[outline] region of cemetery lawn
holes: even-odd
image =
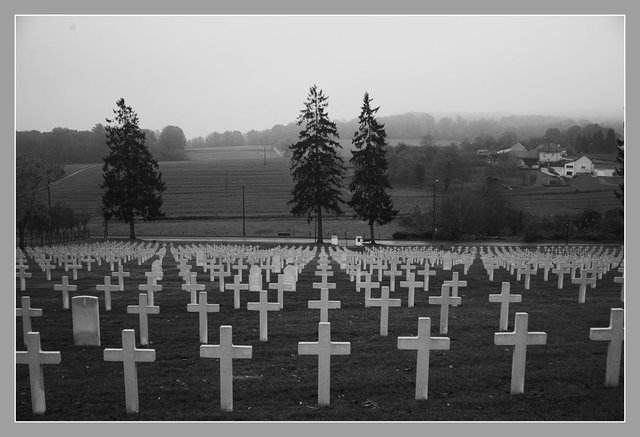
[[[123,265],[132,276],[125,279],[125,292],[112,292],[112,311],[104,311],[104,295],[95,288],[110,271],[108,263],[78,272],[77,289],[71,296],[92,295],[100,298],[101,347],[74,347],[70,310],[63,310],[61,293],[52,289],[66,273],[62,267],[53,271],[50,282],[30,257],[27,291],[14,294],[17,308],[23,295],[31,296],[31,308],[42,308],[43,316],[32,319],[33,330],[40,332],[43,351],[61,351],[61,364],[44,366],[47,412],[42,416],[32,415],[28,365],[15,366],[15,418],[19,421],[454,421],[621,421],[625,419],[624,365],[618,388],[604,388],[607,342],[589,340],[589,328],[609,326],[610,308],[625,308],[620,299],[621,285],[612,283],[617,271],[606,273],[595,289],[587,288],[586,304],[578,304],[578,287],[565,278],[564,290],[557,290],[555,274],[544,283],[541,269],[528,290],[503,268],[496,271],[491,284],[478,258],[464,276],[462,266],[453,267],[469,285],[459,290],[463,305],[450,308],[449,330],[450,350],[431,351],[427,401],[414,401],[416,352],[397,349],[397,336],[416,336],[419,316],[432,318],[432,336],[438,337],[440,306],[427,304],[428,296],[439,296],[441,283],[452,277],[439,266],[427,292],[416,291],[415,308],[407,308],[407,290],[397,286],[391,297],[402,299],[402,307],[389,309],[389,336],[379,336],[380,308],[364,308],[364,292],[357,292],[346,274],[332,261],[336,290],[330,290],[330,300],[340,300],[342,309],[329,311],[332,341],[351,342],[351,355],[331,357],[331,405],[317,407],[317,356],[298,355],[298,341],[318,341],[319,310],[308,310],[306,301],[319,298],[320,292],[312,287],[317,258],[309,263],[299,277],[297,292],[284,292],[284,310],[268,313],[268,342],[259,342],[258,313],[246,310],[248,301],[257,301],[257,293],[242,291],[241,309],[233,310],[233,291],[219,292],[198,266],[198,282],[206,284],[208,302],[220,304],[220,312],[209,314],[209,344],[219,344],[219,325],[233,325],[233,345],[252,345],[252,359],[233,360],[233,413],[220,412],[219,360],[199,357],[198,314],[186,312],[189,294],[182,289],[175,262],[169,251],[164,259],[163,290],[154,294],[161,313],[149,316],[149,347],[156,350],[156,362],[138,364],[140,413],[126,415],[122,363],[103,361],[104,348],[121,348],[121,329],[135,329],[139,335],[138,314],[126,314],[127,305],[138,305],[138,284],[144,284],[154,256],[139,267],[135,260]],[[524,395],[510,395],[512,347],[494,345],[494,332],[498,332],[500,305],[488,302],[489,293],[499,293],[502,280],[511,282],[511,294],[522,294],[522,303],[511,303],[509,331],[513,329],[514,312],[529,313],[529,331],[547,332],[547,345],[528,346]],[[18,316],[15,327],[16,350],[26,350],[22,342],[22,320]],[[275,302],[277,291],[271,290],[268,299]],[[379,297],[380,289],[374,290],[371,297]]]

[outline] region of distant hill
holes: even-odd
[[[592,152],[590,145],[605,141],[606,129],[612,129],[617,137],[623,137],[623,121],[601,120],[575,120],[564,117],[536,115],[507,115],[491,118],[476,114],[462,115],[456,114],[436,116],[421,111],[377,117],[385,126],[390,145],[396,145],[400,142],[417,145],[423,137],[430,136],[434,144],[445,145],[454,142],[476,143],[480,149],[490,149],[500,147],[504,144],[512,145],[517,141],[524,144],[529,140],[534,146],[546,141],[552,141],[577,150]],[[63,128],[55,128],[52,132],[24,131],[16,133],[16,153],[27,152],[38,155],[50,161],[64,164],[73,163],[100,163],[108,151],[104,139],[104,127],[98,123],[91,131],[79,131]],[[283,152],[297,140],[300,127],[293,121],[285,125],[279,124],[263,131],[251,130],[244,133],[237,131],[213,132],[205,137],[191,138],[186,143],[186,150],[215,147],[258,146],[274,147]],[[344,151],[351,150],[351,139],[358,126],[357,118],[349,120],[335,120]],[[160,161],[169,159],[158,154],[158,132],[144,128],[147,138],[147,144]],[[592,147],[595,151],[607,153],[616,151],[607,147]],[[552,132],[552,138],[544,137]],[[609,137],[607,144],[612,143]]]

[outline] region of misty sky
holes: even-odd
[[[623,117],[624,95],[624,23],[623,16],[260,16],[24,16],[16,18],[16,129],[48,131],[57,126],[86,131],[111,116],[117,99],[123,96],[138,114],[142,128],[159,130],[168,125],[180,125],[188,139],[216,131],[262,129],[294,121],[303,107],[310,85],[317,84],[329,98],[329,116],[335,119],[350,119],[358,116],[364,92],[368,90],[381,116],[416,111],[435,113],[501,112],[511,114],[567,115],[573,117]]]

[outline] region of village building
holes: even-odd
[[[511,147],[499,150],[495,153],[500,154],[518,152],[526,152],[527,150],[521,143],[517,143],[512,146]]]
[[[538,146],[534,149],[537,153],[539,163],[541,164],[549,162],[555,163],[560,161],[564,157],[566,153],[559,145],[553,143],[549,143]]]
[[[582,155],[577,158],[564,158],[559,162],[553,164],[549,163],[548,166],[558,175],[571,178],[577,175],[590,175],[594,174],[594,163],[587,155]]]
[[[521,143],[517,143],[510,147],[502,149],[492,154],[490,158],[490,162],[496,162],[496,160],[507,155],[513,158],[517,167],[521,169],[530,169],[541,170],[543,173],[554,176],[560,176],[571,178],[577,175],[591,175],[595,177],[612,177],[616,176],[616,170],[615,163],[606,161],[595,160],[583,154],[577,157],[567,157],[566,152],[560,145],[552,143],[542,144],[531,150],[527,150]],[[485,150],[479,150],[479,154]]]

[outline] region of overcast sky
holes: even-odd
[[[500,112],[510,114],[566,115],[573,117],[623,117],[624,95],[624,22],[621,16],[24,16],[16,18],[16,129],[48,131],[57,126],[86,131],[110,116],[120,96],[138,113],[142,128],[160,130],[169,124],[181,127],[188,139],[215,131],[264,129],[296,120],[311,85],[317,84],[329,98],[329,116],[335,119],[350,119],[358,116],[364,92],[368,90],[381,116],[414,111],[437,113]]]

